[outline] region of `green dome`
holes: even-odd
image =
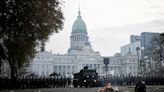
[[[79,11],[77,18],[74,23],[72,29],[72,31],[73,33],[78,32],[83,32],[87,33],[87,28],[85,23],[80,15],[80,13]]]

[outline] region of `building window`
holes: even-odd
[[[111,70],[113,70],[113,66],[112,65]]]
[[[57,66],[55,64],[54,69],[55,70],[57,70]]]
[[[70,68],[70,66],[68,66],[68,71]]]
[[[74,43],[75,39],[73,36],[73,41]]]
[[[94,69],[96,69],[97,68],[95,63],[94,65]]]
[[[131,71],[131,66],[129,68]]]

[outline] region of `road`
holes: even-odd
[[[11,90],[0,90],[0,92],[98,92],[96,91],[100,88],[43,88],[39,89],[25,89]],[[147,92],[164,92],[164,85],[160,86],[147,86]],[[118,88],[120,91],[118,92],[134,92],[134,86],[119,86]],[[117,88],[115,85],[113,88]]]

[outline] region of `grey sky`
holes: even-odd
[[[164,32],[164,0],[64,0],[65,2],[63,9],[64,16],[65,18],[64,29],[60,32],[51,36],[49,41],[46,44],[46,50],[48,51],[52,50],[55,53],[59,53],[63,54],[68,52],[67,51],[70,45],[70,37],[72,29],[73,22],[74,22],[77,16],[78,9],[79,3],[80,1],[80,8],[83,20],[84,20],[87,26],[88,36],[89,34],[89,39],[94,50],[96,51],[100,51],[100,54],[104,56],[110,56],[114,54],[115,53],[120,52],[120,47],[124,45],[129,43],[129,39],[131,34],[138,35],[142,32]]]

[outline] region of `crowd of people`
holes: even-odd
[[[14,79],[6,78],[0,78],[0,89],[18,89],[35,88],[49,88],[66,87],[72,87],[72,78],[62,77],[49,77],[51,78],[41,77],[36,78],[30,77],[26,77],[22,78],[18,78]],[[140,82],[137,81],[142,80],[144,81],[144,85],[164,85],[164,78],[162,77],[123,77],[117,76],[114,76],[110,77],[99,77],[99,81],[98,82],[97,87],[101,87],[105,86],[103,85],[106,84],[107,85],[104,87],[109,87],[109,85],[119,86],[134,85],[132,86],[136,85],[136,84],[143,87],[143,82],[138,83]],[[138,86],[137,85],[136,90],[138,89]],[[109,83],[111,84],[107,84],[106,83]]]
[[[38,78],[22,78],[12,79],[4,78],[0,78],[0,89],[19,89],[34,88],[50,88],[65,87],[70,87],[71,85],[71,78],[59,77],[53,78],[49,78],[42,77]]]

